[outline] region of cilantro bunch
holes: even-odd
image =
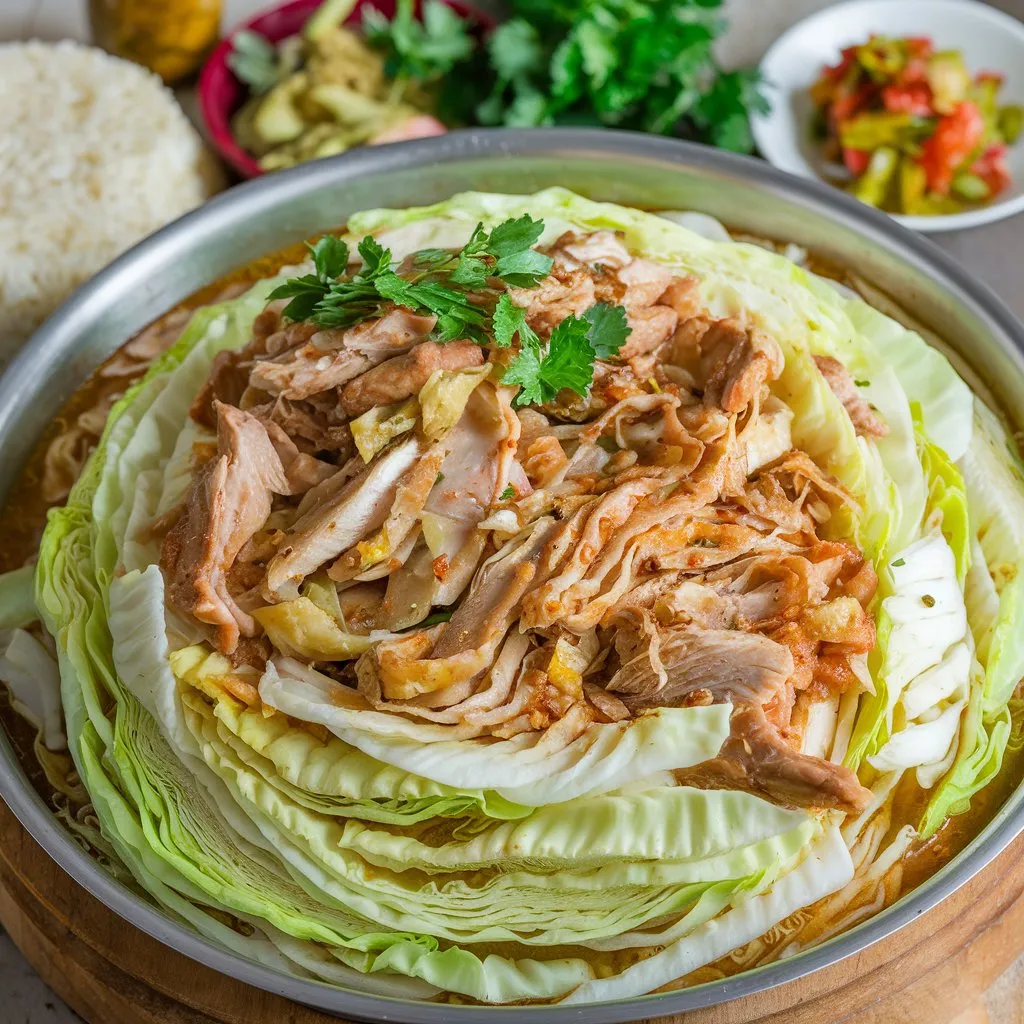
[[[723,0],[509,0],[510,19],[495,30],[486,42],[494,79],[488,96],[476,107],[475,116],[481,123],[495,125],[591,124],[694,137],[728,149],[747,152],[753,145],[748,119],[749,112],[766,110],[756,71],[723,72],[716,59],[712,47],[727,25],[718,12]]]
[[[293,320],[309,320],[323,328],[345,328],[379,316],[386,302],[436,317],[434,336],[440,343],[467,338],[480,344],[508,348],[518,338],[519,350],[504,372],[502,383],[520,387],[516,405],[549,403],[565,388],[584,396],[592,383],[594,360],[616,355],[631,331],[623,307],[597,303],[581,317],[570,315],[557,324],[545,346],[527,322],[525,309],[513,303],[507,291],[488,301],[487,295],[500,287],[528,288],[537,286],[551,271],[553,260],[532,247],[543,234],[544,224],[527,215],[506,221],[487,232],[479,223],[462,250],[423,249],[408,258],[413,270],[403,277],[394,271],[392,253],[371,236],[364,237],[356,247],[364,265],[349,275],[350,251],[344,240],[326,235],[310,247],[315,271],[289,280],[270,293],[269,300],[290,299],[282,314]]]

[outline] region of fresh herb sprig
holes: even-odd
[[[549,274],[554,260],[532,248],[543,234],[544,224],[525,215],[506,221],[487,232],[479,223],[461,250],[423,249],[409,257],[413,271],[405,277],[394,272],[392,252],[371,236],[363,237],[357,248],[364,265],[354,274],[345,276],[350,260],[349,248],[341,239],[327,235],[310,248],[315,272],[290,279],[271,292],[269,299],[290,298],[283,314],[293,320],[310,320],[324,328],[345,328],[377,316],[386,302],[437,317],[434,336],[443,342],[464,338],[506,349],[518,338],[519,350],[502,376],[502,383],[520,387],[516,405],[550,403],[563,388],[585,396],[592,382],[594,361],[616,355],[631,331],[623,307],[598,302],[580,317],[569,315],[553,331],[545,346],[527,321],[525,308],[515,304],[506,290],[499,295],[490,314],[485,303],[473,302],[472,294],[490,290],[495,280],[513,288],[533,288]]]
[[[486,97],[464,115],[483,124],[521,127],[552,124],[589,124],[687,136],[745,153],[753,148],[748,115],[768,109],[756,70],[723,71],[715,56],[714,45],[728,24],[720,15],[722,0],[507,0],[510,19],[498,27],[486,41],[491,84]],[[461,92],[478,97],[480,70],[467,63],[455,68],[452,78],[464,79]],[[466,89],[472,79],[476,89]]]
[[[449,72],[473,53],[476,44],[469,32],[469,22],[440,0],[424,0],[421,20],[416,17],[412,0],[398,0],[394,17],[390,20],[370,4],[363,8],[362,21],[363,33],[368,42],[384,53],[386,74],[391,79],[434,80]]]
[[[514,401],[517,406],[553,402],[561,390],[568,389],[582,396],[587,394],[592,383],[595,358],[610,358],[618,353],[631,331],[623,307],[597,303],[580,317],[569,315],[554,328],[545,350],[536,334],[526,322],[525,311],[515,306],[503,294],[495,310],[494,323],[495,340],[500,345],[511,345],[512,335],[519,335],[520,351],[509,365],[502,378],[502,384],[519,386],[520,390]]]

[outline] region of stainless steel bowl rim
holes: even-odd
[[[803,205],[851,228],[948,287],[1022,363],[1024,329],[997,297],[930,242],[824,184],[786,174],[762,162],[697,145],[641,134],[581,129],[460,131],[438,138],[363,150],[251,181],[230,190],[138,244],[84,286],[40,328],[0,378],[0,465],[9,476],[15,471],[1,456],[20,419],[24,419],[41,369],[58,364],[72,353],[77,321],[86,311],[114,300],[123,283],[159,266],[162,259],[180,250],[200,224],[208,234],[239,219],[317,192],[323,186],[418,166],[456,165],[466,159],[512,161],[532,155],[605,158],[721,175]],[[6,735],[0,729],[0,795],[41,847],[80,884],[119,916],[171,948],[232,978],[324,1011],[372,1020],[437,1024],[484,1019],[519,1024],[582,1022],[608,1024],[692,1010],[755,994],[795,980],[854,955],[899,930],[958,889],[1004,850],[1024,829],[1024,787],[1019,787],[967,848],[931,878],[885,911],[823,944],[795,956],[728,979],[673,992],[581,1006],[477,1007],[435,1004],[368,995],[277,972],[213,944],[119,884],[74,841],[30,785]]]

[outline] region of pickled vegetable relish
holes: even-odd
[[[816,110],[813,128],[829,162],[842,168],[842,183],[857,199],[890,212],[924,216],[948,214],[991,201],[1011,184],[1005,153],[1021,134],[1024,110],[1021,105],[999,103],[1003,80],[1000,74],[985,70],[972,75],[960,51],[935,49],[929,37],[892,38],[873,35],[866,43],[845,48],[837,65],[825,67],[810,91]]]

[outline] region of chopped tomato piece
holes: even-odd
[[[841,94],[837,96],[828,111],[829,120],[834,130],[837,130],[839,123],[850,118],[868,105],[876,90],[870,83],[861,86],[851,93]]]
[[[958,104],[951,114],[942,117],[938,120],[934,134],[923,143],[920,162],[925,171],[929,191],[944,195],[948,194],[955,171],[979,145],[984,135],[985,125],[984,119],[977,105],[968,100]]]
[[[932,40],[928,37],[906,37],[905,42],[909,56],[912,58],[917,58],[926,59],[931,56],[934,51]]]
[[[896,82],[901,85],[910,85],[927,82],[928,60],[924,57],[911,57],[900,73],[896,77]]]
[[[871,158],[871,151],[848,148],[843,148],[842,153],[843,163],[846,168],[853,176],[858,177],[866,171]]]
[[[927,117],[933,113],[931,89],[925,81],[913,84],[900,86],[887,86],[882,91],[882,99],[886,110],[892,112],[908,113],[917,116]]]
[[[993,144],[986,148],[980,157],[970,168],[970,172],[984,181],[989,190],[989,197],[995,196],[1010,184],[1011,178],[1010,172],[1006,162],[1006,155],[1007,147],[1003,144]]]

